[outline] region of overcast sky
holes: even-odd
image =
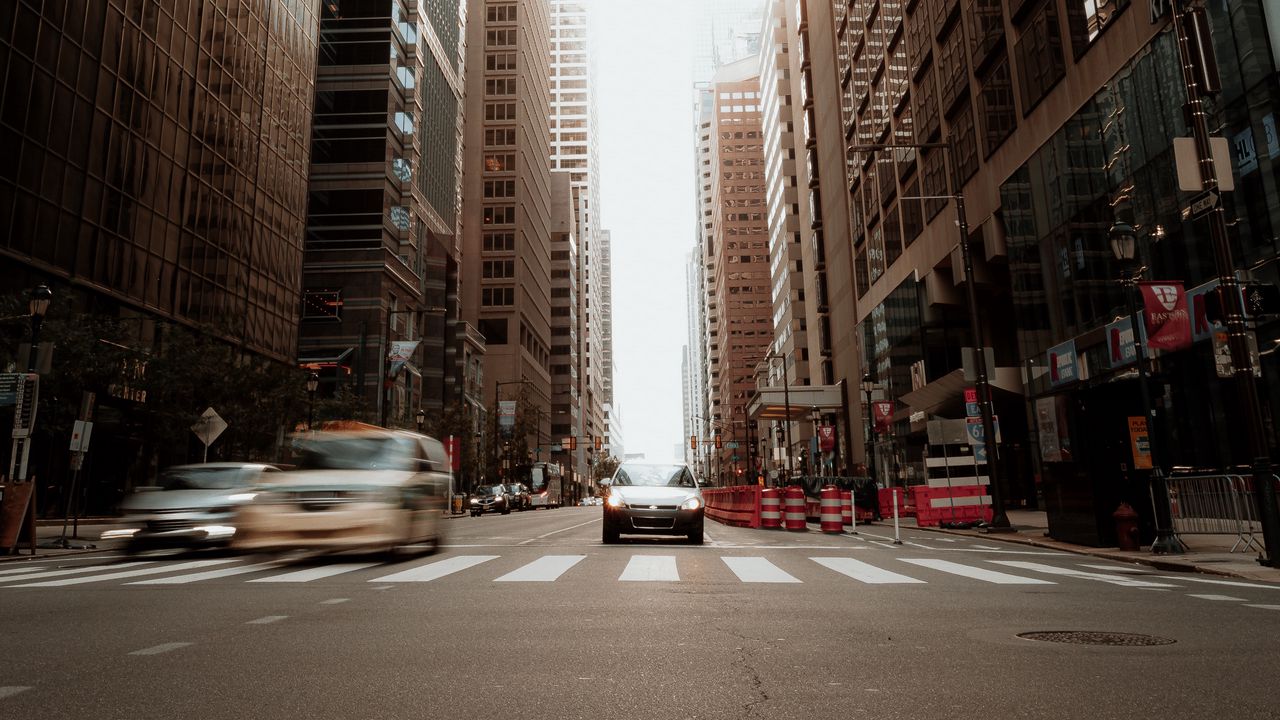
[[[692,109],[692,13],[690,0],[593,0],[592,51],[596,54],[600,149],[601,226],[612,231],[613,316],[615,372],[615,400],[620,408],[625,452],[644,452],[649,460],[672,460],[675,445],[682,443],[681,354],[686,335],[685,255],[692,246],[695,223],[694,149]]]

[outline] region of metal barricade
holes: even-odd
[[[1257,516],[1252,493],[1252,477],[1233,474],[1175,475],[1166,478],[1173,529],[1175,535],[1201,534],[1234,535],[1237,539],[1230,551],[1256,549],[1260,551],[1264,548],[1253,535],[1262,533],[1261,523]]]

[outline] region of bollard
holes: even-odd
[[[895,486],[892,493],[894,525],[894,545],[902,545],[899,533],[899,529],[898,520],[899,516],[898,507],[898,498],[897,496],[898,490]]]
[[[852,492],[844,489],[840,494],[842,521],[843,525],[850,525],[854,527],[856,532],[856,517],[853,505],[853,501]]]
[[[784,516],[785,520],[785,528],[789,531],[807,531],[806,518],[806,508],[804,491],[802,487],[794,485],[788,487],[785,492]]]
[[[762,528],[771,529],[780,529],[782,525],[781,504],[781,491],[777,488],[764,488],[761,492],[761,510],[760,515]]]
[[[835,486],[825,486],[820,492],[820,528],[822,532],[827,533],[838,534],[843,532],[843,526],[841,514],[841,505],[840,492]]]

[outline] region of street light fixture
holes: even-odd
[[[864,373],[860,386],[865,395],[865,411],[867,419],[864,434],[864,451],[868,476],[874,481],[876,477],[874,451],[874,415],[871,404],[873,400],[872,395],[876,385],[872,379],[870,373]]]
[[[419,409],[415,414],[416,427],[419,434],[423,433],[423,430],[426,418],[425,410]]]
[[[46,284],[42,283],[31,291],[29,299],[29,311],[31,319],[31,344],[28,359],[28,372],[37,372],[39,337],[40,330],[53,296],[52,292]]]
[[[1146,357],[1134,294],[1138,283],[1145,270],[1135,258],[1137,242],[1136,233],[1131,225],[1118,219],[1109,230],[1110,245],[1114,256],[1121,266],[1121,281],[1129,315],[1145,423],[1146,423],[1151,462],[1150,485],[1156,517],[1156,538],[1152,545],[1151,551],[1158,554],[1181,554],[1185,552],[1185,547],[1173,532],[1167,485],[1160,462],[1162,453],[1158,442],[1146,368]]]
[[[313,429],[315,396],[319,385],[319,377],[317,373],[313,372],[308,375],[305,387],[307,391],[309,400],[307,430],[310,431]]]

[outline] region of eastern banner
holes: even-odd
[[[1180,283],[1164,282],[1143,282],[1139,284],[1143,299],[1147,347],[1163,350],[1176,350],[1188,347],[1191,343],[1191,327],[1185,291]]]

